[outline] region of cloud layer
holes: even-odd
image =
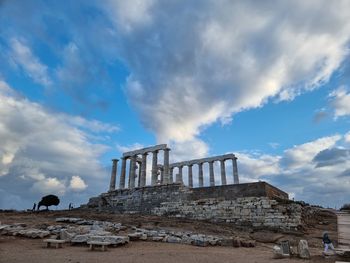
[[[350,199],[350,194],[348,190],[350,186],[350,158],[350,150],[347,143],[347,135],[332,135],[334,136],[323,137],[316,140],[305,143],[286,150],[282,155],[274,155],[243,153],[238,153],[238,162],[240,170],[241,181],[246,181],[267,180],[290,194],[290,197],[316,204],[334,207],[336,204],[338,208]]]
[[[63,197],[70,192],[79,192],[86,189],[90,181],[100,179],[105,183],[108,179],[107,175],[103,170],[98,160],[108,148],[104,145],[98,142],[93,143],[90,135],[93,135],[95,130],[106,133],[114,131],[118,128],[95,121],[91,121],[73,116],[54,113],[49,111],[41,106],[22,97],[11,89],[5,82],[0,81],[0,138],[2,145],[0,152],[0,188],[3,196],[16,196],[19,201],[17,207],[28,207],[42,195],[52,193]],[[77,200],[85,202],[89,193],[98,193],[104,190],[99,182],[94,182],[95,188],[88,189],[81,198],[73,197]],[[0,208],[8,207],[7,198],[1,198]],[[70,193],[72,199],[74,194]]]
[[[127,83],[127,93],[131,102],[139,111],[146,126],[156,133],[159,141],[173,140],[178,141],[192,140],[199,134],[202,128],[218,120],[228,122],[233,114],[247,109],[259,107],[272,98],[279,100],[291,100],[297,95],[315,88],[328,80],[334,71],[338,69],[347,55],[350,36],[349,1],[295,1],[291,2],[269,1],[260,2],[252,1],[207,1],[199,5],[189,1],[170,1],[165,2],[155,1],[134,1],[109,1],[108,12],[120,37],[120,55],[128,66],[131,73]]]

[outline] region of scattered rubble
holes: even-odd
[[[24,224],[0,225],[0,234],[5,235],[23,236],[30,238],[43,238],[49,236],[75,244],[87,244],[90,242],[107,242],[113,245],[124,245],[132,241],[145,241],[162,242],[184,244],[198,246],[202,247],[211,246],[248,247],[255,247],[256,243],[255,240],[247,239],[242,239],[238,237],[224,237],[194,233],[189,231],[184,232],[178,231],[171,231],[163,229],[152,230],[140,228],[133,226],[128,227],[124,226],[119,223],[114,223],[106,221],[88,220],[80,218],[73,218],[64,217],[55,219],[57,223],[65,223],[63,224],[48,225],[40,229],[26,228]],[[115,235],[121,231],[125,231],[124,235]]]

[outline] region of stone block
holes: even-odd
[[[305,259],[309,259],[310,257],[310,252],[308,246],[308,242],[305,240],[300,240],[298,246],[298,251],[299,257]]]

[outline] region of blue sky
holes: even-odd
[[[160,143],[168,143],[172,149],[171,162],[233,152],[238,156],[239,173],[242,182],[265,180],[281,188],[297,199],[326,206],[337,207],[350,200],[350,98],[349,77],[350,5],[348,1],[263,1],[202,1],[200,5],[195,1],[159,1],[155,0],[109,1],[73,1],[69,2],[32,0],[33,1],[0,1],[0,137],[2,144],[0,151],[0,208],[28,208],[44,194],[55,193],[62,198],[61,208],[72,202],[78,205],[87,202],[88,198],[108,190],[111,158],[119,157],[123,151]]]

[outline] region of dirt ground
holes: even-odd
[[[274,243],[262,243],[258,242],[255,248],[211,247],[198,247],[186,245],[141,241],[133,242],[123,247],[109,248],[107,252],[89,251],[87,246],[72,246],[67,244],[61,249],[52,248],[48,249],[44,248],[43,240],[37,239],[31,239],[9,236],[0,236],[0,263],[23,262],[27,263],[32,262],[61,262],[78,263],[101,262],[105,263],[112,262],[142,262],[146,263],[169,262],[183,263],[190,262],[239,262],[244,263],[263,262],[306,262],[298,258],[284,259],[273,259],[272,248]],[[53,211],[37,213],[0,212],[0,220],[3,224],[10,223],[24,223],[29,226],[38,228],[55,223],[55,217],[80,217],[88,219],[104,220],[114,222],[119,222],[127,226],[135,226],[152,229],[175,229],[215,235],[249,237],[253,234],[250,229],[240,230],[226,224],[214,224],[205,222],[156,217],[152,216],[120,215],[90,212],[77,210],[73,211]],[[334,257],[326,259],[321,256],[322,249],[321,238],[321,233],[325,230],[329,231],[331,236],[336,236],[336,219],[330,212],[322,215],[314,215],[306,222],[306,226],[303,232],[293,234],[283,233],[283,239],[296,240],[303,238],[308,240],[312,256],[308,262],[336,262]],[[263,231],[263,235],[274,234]]]

